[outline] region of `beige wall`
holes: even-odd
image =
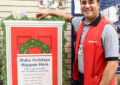
[[[40,11],[45,11],[50,10],[54,11],[52,10],[62,12],[69,14],[71,14],[71,0],[67,1],[67,5],[66,3],[67,7],[66,9],[50,9],[46,8],[48,9],[43,8],[39,8],[39,5],[38,0],[0,0],[0,20],[10,15],[12,10],[17,9],[26,9],[29,17],[35,17],[35,14]]]
[[[71,14],[71,0],[67,0],[66,9],[62,9],[56,8],[58,9],[39,8],[38,0],[0,0],[0,20],[1,20],[10,15],[12,10],[17,9],[26,9],[28,17],[30,17],[35,18],[35,14],[40,11],[49,11],[47,10],[51,11],[55,11],[62,12],[67,14]],[[69,81],[71,77],[71,24],[69,23],[66,31],[65,32],[65,36],[68,41],[68,42],[65,46],[66,52],[68,52],[68,56],[66,60],[66,64],[68,68],[67,67],[67,71],[69,75],[69,79],[67,79],[67,85],[70,85],[70,82]],[[0,31],[0,42],[2,38],[2,36],[3,34],[1,30]],[[2,49],[1,48],[0,46],[0,53]]]

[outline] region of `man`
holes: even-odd
[[[73,17],[70,15],[65,14],[57,12],[48,12],[44,13],[40,12],[37,14],[36,13],[37,18],[41,19],[49,15],[56,16],[62,16],[68,21],[72,23],[77,33],[77,37],[75,47],[75,61],[73,65],[73,78],[76,82],[76,85],[110,85],[114,85],[115,83],[114,79],[115,75],[118,65],[118,43],[118,37],[116,32],[113,26],[103,17],[101,15],[99,12],[100,2],[99,0],[81,0],[81,11],[84,16],[84,17],[81,16],[77,17]],[[79,79],[79,84],[77,82]]]

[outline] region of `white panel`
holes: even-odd
[[[66,13],[71,13],[71,9],[44,9],[46,8],[42,9],[44,8],[32,7],[33,6],[29,7],[22,7],[21,5],[21,7],[7,6],[2,6],[1,8],[0,6],[0,11],[4,13],[5,14],[4,12],[10,12],[10,14],[12,10],[19,9],[26,9],[27,13],[32,12],[36,13],[42,10],[42,12],[47,11],[54,11]],[[1,13],[0,16],[1,18]]]
[[[2,1],[0,4],[2,6],[17,6],[15,7],[19,6],[20,8],[20,6],[31,7],[38,7],[39,3],[38,1],[16,1],[12,0],[14,1]],[[69,8],[71,7],[71,3],[66,3],[66,7],[70,7]],[[27,4],[26,5],[26,3],[27,3]]]
[[[38,6],[38,1],[24,1],[26,0],[22,1],[18,1],[10,0],[12,1],[8,0],[9,1],[3,0],[5,1],[2,0],[1,4],[0,2],[0,5],[4,5],[4,6],[9,5],[13,6],[11,5],[18,6]]]

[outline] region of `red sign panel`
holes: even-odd
[[[58,85],[58,76],[57,74],[58,72],[57,68],[58,62],[57,63],[58,58],[57,53],[58,52],[57,45],[58,47],[57,42],[58,42],[57,39],[58,35],[57,37],[57,28],[35,27],[12,27],[11,30],[11,54],[12,58],[11,56],[12,64],[12,85],[18,85],[18,74],[19,74],[17,70],[18,69],[17,64],[17,58],[18,58],[17,54],[45,54],[47,51],[47,53],[51,53],[52,55],[52,83],[54,85]],[[23,56],[26,57],[28,56]]]

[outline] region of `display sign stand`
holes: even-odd
[[[63,21],[18,21],[6,20],[4,21],[6,28],[6,47],[7,65],[7,84],[10,85],[53,85],[62,85],[62,27],[65,22]]]

